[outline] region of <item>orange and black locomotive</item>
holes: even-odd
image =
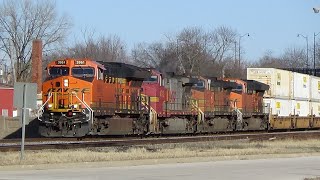
[[[43,94],[43,103],[44,107],[40,118],[40,125],[39,130],[41,135],[46,136],[83,136],[91,134],[139,134],[145,132],[146,114],[143,104],[148,104],[141,102],[141,87],[143,80],[149,76],[149,72],[137,67],[128,64],[111,62],[98,62],[87,59],[64,59],[51,62],[47,67],[47,76],[42,88]]]

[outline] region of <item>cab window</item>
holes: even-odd
[[[94,75],[94,68],[88,67],[75,67],[73,68],[72,69],[72,76],[77,77],[94,77],[95,73]]]
[[[144,81],[147,82],[158,82],[158,76],[152,75],[154,76],[151,76],[145,79]]]
[[[202,81],[198,81],[195,85],[194,83],[194,87],[203,88],[204,88],[204,82]]]
[[[238,84],[236,88],[234,89],[232,89],[232,91],[237,92],[242,92],[243,88],[241,84]]]
[[[103,70],[100,68],[98,68],[98,78],[99,80],[103,80]]]
[[[67,67],[51,67],[49,70],[49,76],[55,77],[64,76],[68,76],[69,74],[69,68]]]

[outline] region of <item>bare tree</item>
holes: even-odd
[[[284,53],[281,57],[281,59],[283,62],[283,66],[286,68],[302,68],[313,67],[309,65],[311,65],[311,61],[308,62],[307,58],[305,49],[298,47],[292,47],[290,48],[285,49]]]
[[[210,55],[211,59],[210,59],[213,63],[218,62],[216,63],[221,63],[225,58],[229,58],[231,61],[231,57],[233,57],[234,53],[235,49],[236,51],[234,44],[236,41],[235,36],[236,38],[236,31],[228,27],[222,26],[221,26],[206,34],[206,46],[208,55]]]
[[[269,50],[265,52],[263,56],[256,62],[250,65],[253,67],[272,68],[306,68],[307,66],[306,53],[304,49],[297,47],[286,48],[282,55],[278,56],[273,55],[273,52]]]
[[[274,56],[272,51],[271,50],[267,50],[263,55],[257,62],[252,64],[252,67],[256,67],[269,68],[284,68],[284,63],[281,58]]]
[[[180,65],[183,72],[183,73],[195,75],[195,74],[199,75],[200,71],[200,66],[201,62],[205,60],[205,52],[206,42],[204,36],[205,34],[203,30],[199,28],[195,27],[190,27],[192,28],[186,28],[182,30],[180,34],[178,34],[177,39],[177,45],[178,61]]]
[[[159,42],[155,42],[150,44],[142,43],[137,44],[133,49],[131,55],[134,64],[135,64],[142,67],[149,67],[157,69],[163,72],[172,72],[176,71],[176,69],[177,65],[175,60],[177,56],[176,52],[175,45],[168,43],[164,44]]]
[[[126,46],[124,42],[116,35],[111,35],[107,37],[101,35],[98,39],[94,38],[94,32],[83,32],[83,37],[84,41],[76,43],[73,47],[69,48],[67,55],[72,57],[79,58],[90,58],[94,60],[101,61],[108,61],[127,62],[128,60],[126,52]]]
[[[241,72],[241,69],[239,69],[239,66],[236,70],[235,57],[236,47],[234,46],[236,42],[236,35],[237,35],[236,31],[229,27],[224,26],[216,27],[213,31],[209,32],[205,35],[205,41],[206,47],[205,45],[206,51],[205,49],[207,59],[207,63],[211,63],[213,67],[204,72],[211,76],[225,76],[225,74],[223,74],[229,70],[226,69],[232,69],[232,72]]]
[[[164,51],[164,48],[162,43],[153,43],[149,45],[145,43],[140,43],[136,45],[135,46],[132,51],[132,57],[135,63],[136,64],[142,67],[152,67],[158,69],[160,68],[160,65],[162,60],[161,56],[162,56],[161,52]]]
[[[174,71],[179,74],[214,76],[222,76],[227,61],[233,61],[232,58],[234,53],[235,31],[230,28],[222,26],[217,28],[210,32],[206,33],[203,29],[196,27],[191,27],[185,28],[175,36],[167,36],[167,42],[158,42],[150,44],[141,43],[136,46],[132,52],[132,57],[135,63],[146,66],[151,66],[160,69],[164,69]]]
[[[67,16],[57,17],[55,2],[46,1],[16,0],[5,0],[1,3],[0,10],[0,50],[6,54],[11,61],[12,70],[15,81],[26,81],[29,77],[31,62],[31,46],[34,39],[43,39],[43,46],[47,51],[54,47],[57,44],[63,42],[67,32],[70,28],[71,24]]]

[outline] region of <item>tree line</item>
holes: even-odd
[[[96,37],[95,31],[86,30],[82,31],[83,36],[81,40],[71,45],[66,43],[66,40],[71,33],[72,23],[71,19],[66,15],[58,15],[55,3],[51,1],[11,0],[5,0],[1,2],[0,11],[0,60],[9,66],[9,75],[13,84],[16,81],[30,81],[31,59],[31,48],[33,39],[41,39],[43,42],[44,64],[55,59],[68,57],[79,58],[90,58],[94,60],[124,62],[136,65],[142,67],[150,67],[155,68],[163,72],[174,72],[178,74],[213,77],[237,77],[246,78],[246,67],[261,67],[290,68],[305,67],[312,64],[306,57],[306,49],[302,47],[290,47],[284,50],[281,55],[274,55],[271,50],[264,53],[261,57],[253,62],[248,61],[244,58],[238,59],[238,54],[244,54],[244,51],[238,52],[239,48],[238,38],[239,34],[236,29],[226,26],[221,26],[208,30],[198,27],[185,27],[181,31],[174,35],[165,35],[165,40],[161,40],[151,43],[137,42],[132,49],[128,49],[125,42],[118,35],[104,35]],[[320,47],[318,43],[316,45],[316,56],[317,64],[319,64]],[[313,54],[311,53],[311,58],[313,60]],[[246,47],[241,47],[242,51]]]

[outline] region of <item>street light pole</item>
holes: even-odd
[[[306,39],[307,50],[306,51],[307,55],[306,53],[306,58],[307,68],[309,68],[309,61],[308,58],[309,60],[308,56],[309,58],[308,53],[308,49],[309,51],[308,44],[308,36],[305,36],[301,34],[298,34],[297,37],[301,37],[300,36]]]
[[[320,32],[317,33],[317,35],[314,31],[313,42],[314,48],[313,46],[314,50],[313,48],[314,52],[313,50],[313,62],[314,60],[313,65],[313,71],[314,71],[313,75],[316,76],[316,36],[319,35]]]
[[[316,76],[316,70],[315,66],[316,62],[316,52],[315,41],[316,39],[315,38],[318,34],[319,35],[320,32],[316,34],[314,33],[314,58],[313,56],[314,60],[314,76]],[[318,7],[314,7],[313,9],[314,13],[319,13],[320,12],[320,8]]]
[[[239,48],[238,57],[239,65],[238,63],[240,69],[241,54],[241,38],[245,36],[250,36],[249,33],[247,33],[241,36],[239,36],[239,44],[238,42],[239,47],[237,48]]]
[[[235,39],[234,43],[235,47],[234,48],[234,54],[235,52],[234,57],[235,63],[236,65],[237,53],[237,43]]]

